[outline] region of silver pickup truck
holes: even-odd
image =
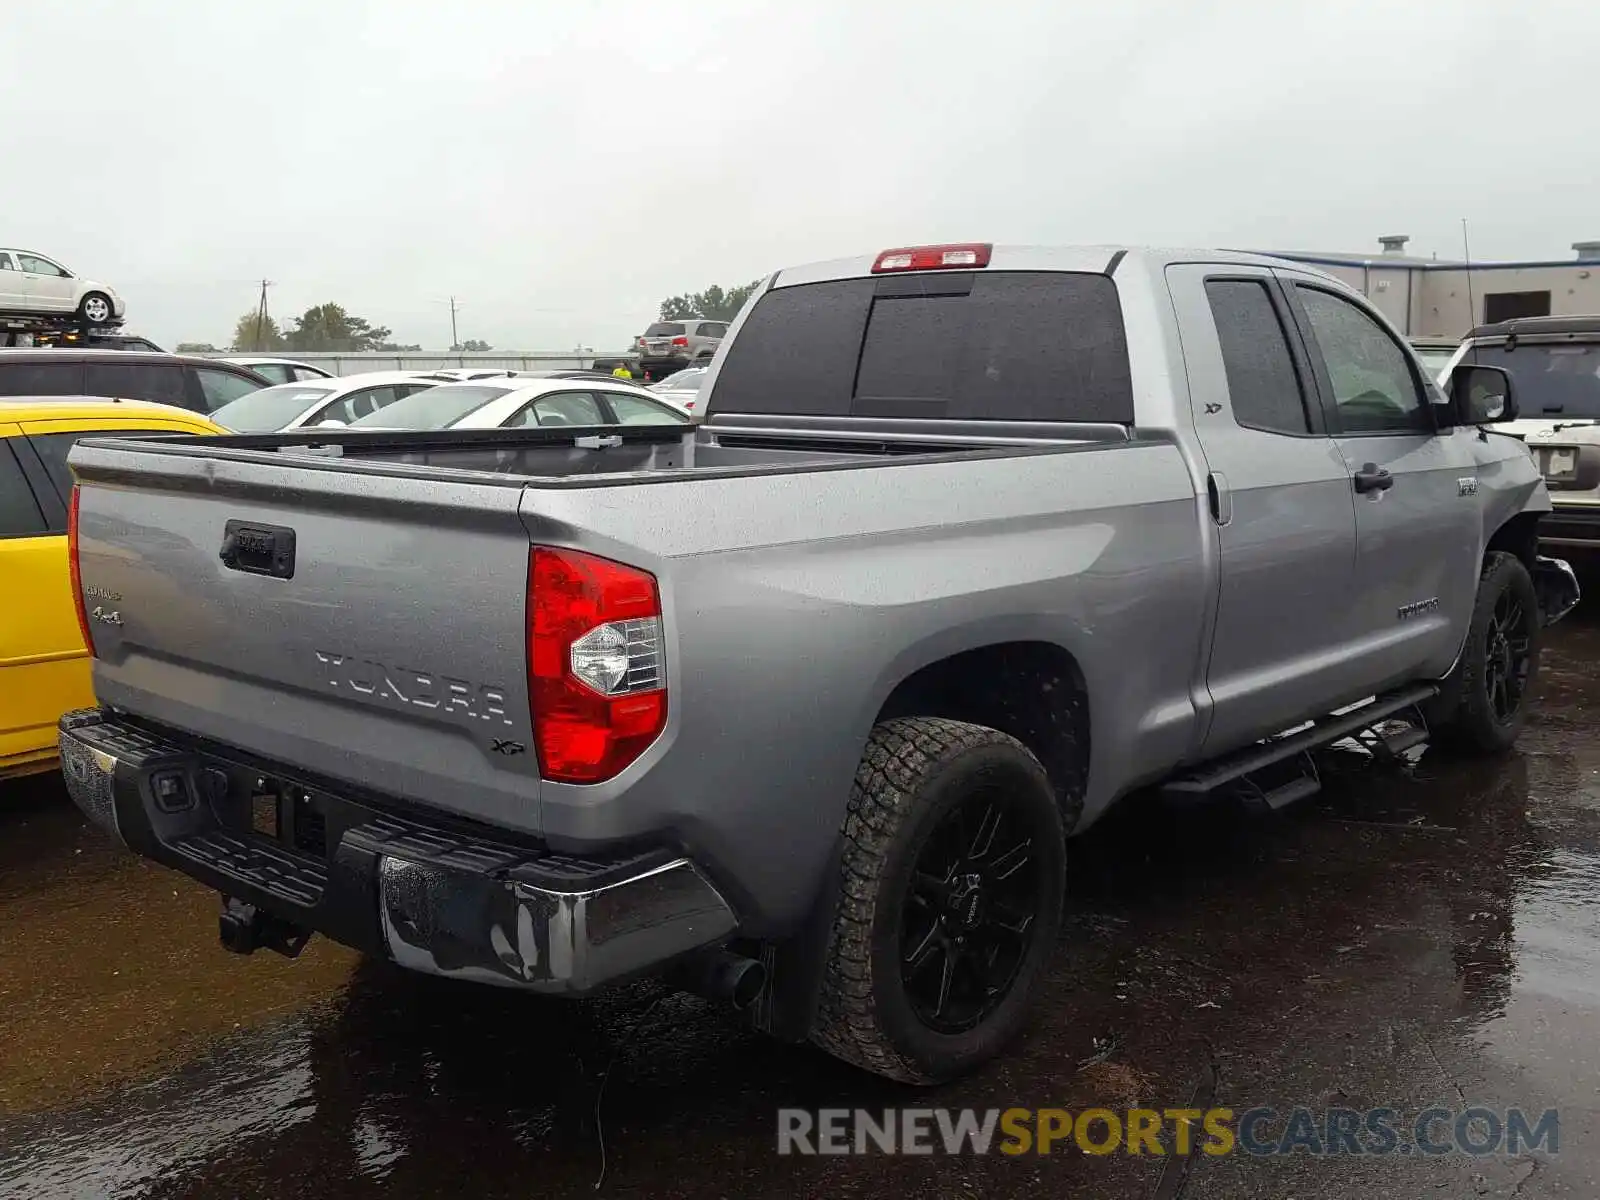
[[[219,890],[224,944],[296,954],[314,930],[417,971],[566,995],[649,974],[743,1010],[758,1027],[904,1081],[938,1081],[985,1061],[1019,1031],[1061,926],[1066,841],[1130,793],[1161,788],[1177,800],[1234,795],[1274,807],[1316,790],[1315,748],[1357,735],[1395,751],[1432,735],[1477,752],[1505,751],[1523,725],[1543,628],[1578,600],[1572,571],[1536,553],[1536,523],[1551,503],[1524,444],[1480,427],[1516,414],[1510,381],[1491,367],[1456,370],[1446,396],[1383,317],[1337,281],[1294,264],[1229,254],[975,246],[915,247],[777,272],[748,302],[710,370],[704,425],[84,440],[72,451],[71,557],[100,707],[61,720],[65,778],[84,813],[136,851]]]

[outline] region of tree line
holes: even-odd
[[[311,307],[281,326],[275,318],[254,308],[238,317],[228,350],[246,353],[309,352],[357,353],[367,351],[412,352],[422,350],[420,345],[391,342],[392,330],[350,313],[340,304],[329,302]],[[701,291],[668,297],[659,304],[659,320],[667,321],[688,319],[733,320],[762,279],[727,289],[714,284]],[[494,348],[484,340],[468,339],[451,347],[451,352],[487,352]],[[217,352],[220,348],[205,342],[179,342],[177,352]]]
[[[291,352],[320,352],[353,353],[368,351],[408,352],[421,350],[421,345],[397,343],[391,340],[393,331],[349,312],[340,304],[330,302],[311,307],[282,326],[273,316],[254,308],[237,319],[229,349],[238,352],[262,353]],[[219,348],[209,343],[180,342],[178,352],[216,352]],[[470,340],[453,349],[462,350],[491,349],[486,343]]]
[[[700,292],[686,293],[668,298],[659,305],[659,320],[670,321],[695,318],[726,321],[731,321],[736,317],[748,298],[764,281],[757,279],[747,284],[734,287],[725,291],[720,285],[713,285]]]

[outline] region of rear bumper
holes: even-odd
[[[1581,588],[1575,572],[1565,560],[1539,555],[1535,559],[1532,577],[1545,626],[1553,625],[1576,607],[1581,597]]]
[[[663,849],[593,859],[553,853],[537,844],[382,808],[362,799],[290,783],[289,796],[273,801],[276,837],[257,831],[251,794],[261,767],[227,751],[129,723],[103,710],[70,712],[59,722],[63,774],[73,800],[91,821],[135,851],[306,931],[314,931],[417,971],[549,993],[580,995],[612,982],[651,972],[688,953],[726,940],[738,927],[733,909],[693,861]]]
[[[1592,549],[1600,548],[1600,505],[1564,506],[1555,503],[1551,512],[1541,517],[1539,524],[1539,539],[1542,545]]]
[[[640,366],[646,372],[663,375],[681,370],[691,365],[693,360],[686,352],[678,355],[666,355],[662,356],[645,354],[640,356]]]

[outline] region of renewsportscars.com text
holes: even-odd
[[[1408,1121],[1399,1110],[1330,1108],[1319,1113],[1304,1107],[1283,1111],[1260,1106],[1237,1113],[1230,1108],[1107,1109],[933,1109],[779,1109],[777,1126],[778,1154],[1003,1154],[1015,1156],[1076,1151],[1087,1154],[1184,1155],[1196,1152],[1218,1157],[1242,1152],[1251,1156],[1436,1155],[1515,1155],[1532,1150],[1559,1153],[1559,1113],[1551,1108],[1533,1115],[1519,1108],[1500,1110],[1478,1106],[1459,1109],[1429,1108]]]

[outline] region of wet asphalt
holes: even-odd
[[[1600,1196],[1600,749],[1593,736],[1600,697],[1600,603],[1588,603],[1549,634],[1536,713],[1516,756],[1486,764],[1427,753],[1389,765],[1350,752],[1325,755],[1323,794],[1288,811],[1263,816],[1225,807],[1185,813],[1134,804],[1074,844],[1069,924],[1029,1034],[1008,1056],[974,1077],[928,1092],[888,1085],[809,1049],[772,1043],[701,1001],[640,988],[572,1004],[411,976],[317,940],[299,960],[226,954],[216,943],[214,894],[115,848],[76,816],[54,775],[0,786],[0,1195],[24,1197],[259,1197],[832,1196],[1341,1197]],[[775,1152],[778,1107],[1182,1107],[1194,1098],[1235,1109],[1305,1107],[1559,1109],[1556,1153],[1335,1158],[1195,1157],[1186,1173],[1162,1159],[1116,1155],[781,1157]]]

